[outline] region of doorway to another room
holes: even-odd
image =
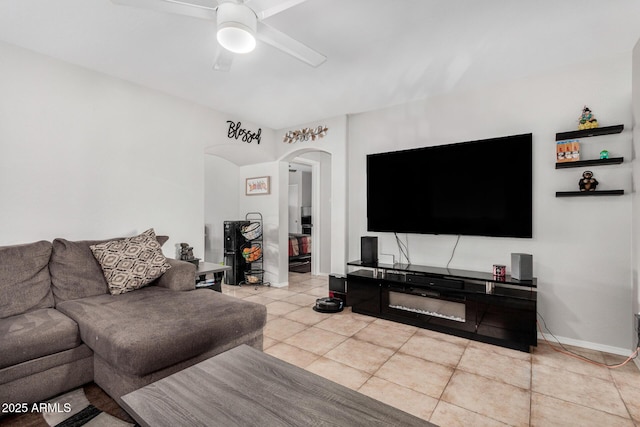
[[[283,159],[283,166],[288,166],[288,185],[294,185],[288,189],[292,194],[290,200],[281,202],[288,203],[288,220],[281,222],[288,227],[287,249],[281,247],[281,255],[290,255],[287,260],[288,268],[288,282],[294,282],[307,279],[311,276],[331,274],[332,250],[333,205],[332,200],[332,155],[326,151],[305,149],[291,154],[287,159]],[[281,262],[286,261],[281,257]]]
[[[311,273],[312,269],[313,208],[313,171],[311,165],[305,163],[289,162],[289,184],[288,205],[289,229],[288,239],[289,273],[298,274]]]

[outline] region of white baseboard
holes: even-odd
[[[560,343],[593,350],[624,356],[629,356],[634,350],[600,344],[591,342],[562,337],[555,335],[555,338],[549,334],[545,334],[546,339],[552,344],[556,343],[556,338]],[[544,341],[544,338],[538,330],[538,337],[539,341]],[[637,365],[639,361],[636,358],[635,362]]]
[[[284,282],[276,283],[271,282],[270,285],[272,287],[276,288],[280,288],[289,286],[289,282],[287,281]]]

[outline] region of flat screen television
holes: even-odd
[[[485,236],[527,238],[532,238],[532,133],[504,137],[367,155],[367,219],[369,231],[432,234],[474,235]]]

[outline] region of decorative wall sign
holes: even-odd
[[[287,132],[284,137],[283,142],[291,144],[300,141],[308,141],[310,138],[312,142],[318,138],[322,138],[327,134],[328,128],[321,125],[316,128],[305,128],[297,130]]]
[[[270,177],[266,176],[262,177],[248,178],[246,180],[246,195],[263,195],[270,194]]]
[[[229,125],[228,134],[227,133],[228,138],[237,140],[240,139],[244,142],[249,143],[256,141],[259,145],[261,141],[261,128],[259,128],[257,132],[252,132],[249,130],[241,128],[241,123],[239,120],[237,123],[232,121],[226,121]]]

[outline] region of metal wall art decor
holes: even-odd
[[[307,141],[309,140],[314,141],[318,138],[322,138],[327,134],[328,128],[321,125],[316,128],[305,128],[297,130],[287,132],[284,137],[283,142],[291,144],[300,141]]]
[[[241,123],[239,120],[237,123],[232,121],[226,121],[229,125],[227,136],[231,139],[240,139],[244,142],[249,143],[256,141],[259,145],[261,141],[261,128],[259,128],[257,132],[252,132],[249,130],[241,128]]]

